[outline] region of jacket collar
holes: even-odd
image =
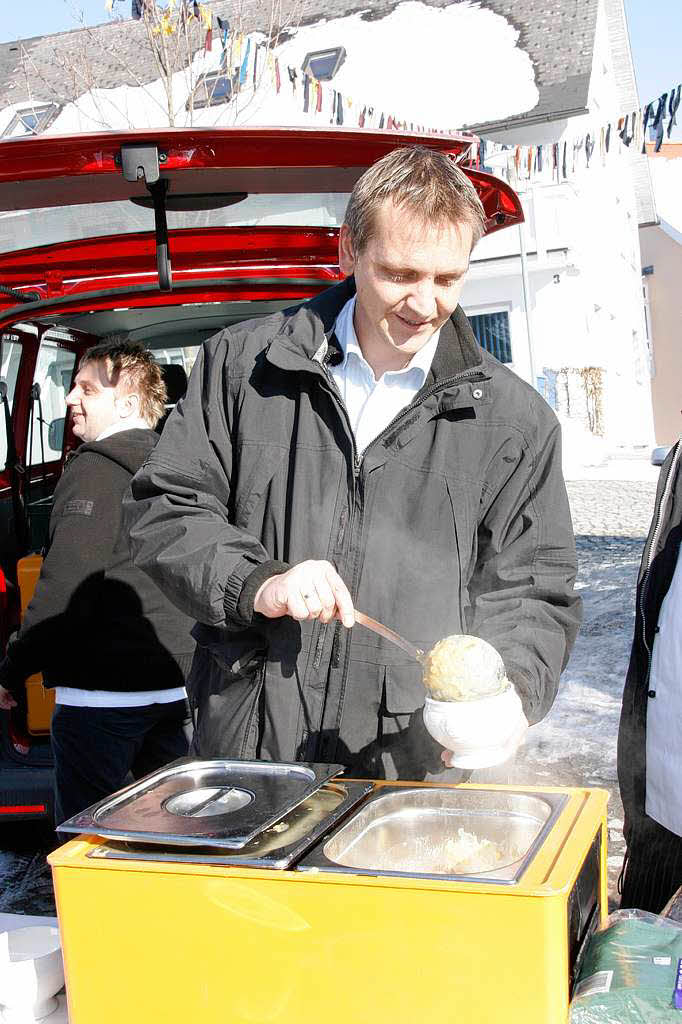
[[[351,276],[302,304],[284,311],[284,321],[268,352],[268,360],[284,369],[301,369],[301,356],[312,370],[309,361],[332,362],[343,360],[343,353],[334,335],[334,326],[341,309],[356,291],[354,278]],[[424,387],[429,388],[442,381],[476,369],[485,374],[484,356],[463,311],[459,305],[448,321],[443,325],[435,355]]]

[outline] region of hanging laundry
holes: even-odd
[[[562,160],[562,176],[565,181],[568,177],[567,168],[567,141],[564,141],[563,147]]]
[[[281,79],[279,62],[278,58],[275,58],[274,63],[275,85],[276,90],[276,94],[279,94],[281,87]]]
[[[642,126],[643,140],[641,151],[642,153],[646,153],[646,135],[648,123],[654,114],[653,108],[653,104],[649,103],[644,110]],[[626,126],[627,124],[627,117],[626,119]],[[628,145],[627,141],[625,144]]]
[[[295,95],[296,92],[296,88],[297,72],[295,68],[288,66],[288,74],[290,82],[292,85],[292,90]]]
[[[665,112],[667,100],[667,93],[664,93],[659,97],[658,104],[652,125],[652,128],[657,128],[663,118]]]
[[[358,119],[358,127],[363,128],[365,124],[366,111],[367,107],[363,107]]]
[[[104,6],[106,11],[111,12],[113,11],[113,4],[114,0],[105,0],[105,4]]]
[[[219,16],[216,16],[219,29],[221,33],[221,42],[223,49],[226,49],[230,28],[228,19],[223,19]]]
[[[200,20],[201,16],[200,4],[195,0],[194,0],[193,5],[193,16]]]
[[[537,151],[537,168],[538,174],[541,174],[543,170],[543,146],[538,144]]]
[[[141,20],[143,15],[143,8],[145,0],[132,0],[131,17],[135,20]]]
[[[255,91],[257,83],[258,63],[259,51],[261,44],[257,44],[254,49],[253,76],[252,83]]]
[[[651,128],[656,130],[655,141],[655,152],[659,152],[662,145],[664,132],[664,118],[668,97],[667,93],[663,93],[659,99],[657,108]]]
[[[385,116],[383,112],[380,114],[379,129],[384,129],[385,121]]]
[[[585,140],[586,165],[589,169],[590,161],[592,155],[594,147],[594,143],[591,137],[590,133],[588,133]]]
[[[245,84],[247,76],[251,44],[251,40],[248,36],[247,41],[246,50],[240,67],[239,78],[239,86]]]
[[[323,99],[323,91],[322,84],[318,81],[316,81],[316,101],[315,108],[317,113],[320,113],[322,111]]]
[[[337,108],[336,123],[339,125],[343,125],[344,121],[343,104],[343,100],[340,91],[337,95]]]
[[[209,28],[206,33],[204,48],[205,53],[212,51],[212,28]]]
[[[212,28],[212,11],[208,7],[203,4],[199,4],[199,8],[200,16],[202,23],[207,29]]]
[[[532,146],[528,147],[527,160],[527,170],[528,176],[530,179],[532,171],[534,151]]]
[[[612,127],[610,123],[609,123],[606,130],[605,139],[605,150],[607,155],[609,153],[611,134],[611,129]]]
[[[309,100],[310,78],[309,74],[305,74],[304,77],[303,102],[303,110],[306,114],[309,109]]]
[[[671,90],[668,110],[670,119],[667,129],[667,136],[670,137],[672,129],[676,124],[676,116],[680,103],[682,89],[682,85],[679,85]]]
[[[172,35],[175,31],[170,10],[165,10],[161,16],[158,29],[154,29],[155,32],[159,32],[164,35],[168,36]]]

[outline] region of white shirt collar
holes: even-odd
[[[126,430],[135,429],[152,429],[149,424],[143,419],[139,417],[133,417],[113,424],[106,428],[99,434],[95,440],[99,441]]]
[[[368,366],[358,341],[354,325],[354,313],[357,296],[353,296],[343,307],[338,316],[335,323],[335,334],[343,353],[344,358],[341,366],[345,366],[349,356],[353,355]],[[440,328],[420,350],[416,352],[408,364],[400,370],[386,371],[386,373],[401,374],[414,370],[419,370],[423,384],[430,369],[436,350],[440,333]]]

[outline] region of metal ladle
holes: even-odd
[[[354,612],[355,621],[369,629],[400,648],[417,661],[423,665],[425,661],[426,653],[412,644],[396,632],[374,619],[355,609]]]

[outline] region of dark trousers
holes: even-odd
[[[51,728],[52,744],[55,766],[55,823],[60,823],[121,788],[126,782],[129,772],[136,779],[186,754],[189,750],[186,729],[187,705],[184,700],[169,703],[125,708],[87,708],[57,704],[53,715]]]
[[[682,838],[671,832],[644,814],[632,828],[629,836],[622,880],[621,909],[639,909],[659,914],[682,883]]]

